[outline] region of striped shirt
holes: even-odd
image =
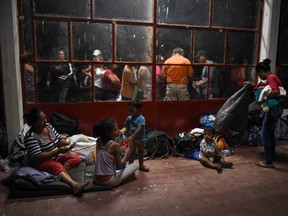
[[[27,152],[27,153],[30,158],[34,158],[43,152],[48,152],[57,148],[58,148],[58,144],[61,139],[62,138],[54,128],[48,123],[47,122],[46,127],[48,130],[48,138],[39,135],[30,130],[27,133],[25,137],[24,142]]]

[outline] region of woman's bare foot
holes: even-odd
[[[89,182],[84,182],[86,183],[77,183],[73,186],[72,190],[73,188],[73,194],[76,196],[81,196],[83,195],[83,191],[86,186],[88,186]]]

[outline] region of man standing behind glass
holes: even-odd
[[[216,67],[211,66],[210,69],[210,76],[209,73],[208,67],[207,65],[203,67],[201,80],[198,80],[194,82],[194,87],[203,98],[207,98],[208,88],[208,76],[209,78],[209,98],[215,98],[219,97],[218,78],[218,76],[219,72],[218,72]],[[208,56],[206,51],[204,50],[199,50],[196,55],[195,57],[198,61],[199,63],[204,64],[211,64],[215,63],[211,60],[208,60]]]
[[[188,59],[183,56],[184,52],[182,48],[175,48],[173,51],[173,55],[165,61],[163,66],[162,69],[162,74],[165,78],[167,83],[165,99],[164,97],[165,102],[166,101],[179,100],[188,100],[191,98],[190,97],[187,86],[189,79],[192,78],[193,70],[191,63]]]

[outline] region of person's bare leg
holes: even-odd
[[[65,170],[68,171],[73,167],[67,162],[65,162],[64,165]]]
[[[140,171],[149,172],[149,168],[145,167],[144,164],[144,156],[145,142],[142,141],[138,143],[138,153],[139,169]]]
[[[143,166],[144,164],[144,154],[145,142],[139,142],[138,147],[138,153],[139,167]]]
[[[206,157],[202,157],[200,160],[200,162],[203,166],[214,169],[219,173],[222,173],[222,169],[221,165],[218,165],[213,163],[208,159]]]
[[[72,188],[74,196],[75,195],[80,195],[83,191],[85,187],[89,184],[89,182],[83,183],[79,183],[75,181],[71,178],[69,174],[64,171],[63,171],[58,174],[58,175],[61,181],[65,182],[66,183]]]

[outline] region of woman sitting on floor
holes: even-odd
[[[72,188],[74,196],[78,196],[82,195],[84,189],[89,183],[79,183],[73,180],[67,172],[71,168],[80,164],[81,159],[78,155],[74,154],[64,154],[71,150],[75,145],[68,142],[58,134],[56,130],[47,122],[46,116],[42,110],[38,108],[33,108],[29,113],[24,116],[26,118],[27,124],[31,127],[25,136],[24,143],[27,150],[27,161],[28,165],[32,166],[37,169],[43,171],[47,172],[60,178],[60,180],[68,184]]]
[[[139,165],[134,163],[127,165],[126,164],[130,155],[131,151],[129,147],[126,150],[125,154],[121,160],[120,150],[120,144],[114,141],[119,135],[119,130],[117,124],[113,118],[107,118],[97,123],[96,122],[93,128],[93,136],[98,137],[97,142],[96,160],[95,169],[94,183],[96,184],[117,186],[125,179],[130,176],[134,174],[137,169],[138,171]]]

